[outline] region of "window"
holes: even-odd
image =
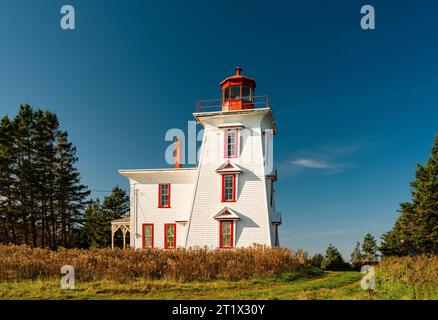
[[[225,158],[233,158],[237,157],[238,151],[238,133],[237,129],[229,129],[225,131],[225,139],[224,143],[225,149]]]
[[[170,184],[159,184],[158,197],[158,207],[161,208],[170,208]]]
[[[143,224],[143,248],[153,248],[154,246],[154,225],[152,224]]]
[[[228,101],[229,99],[229,87],[228,87],[224,89],[223,93],[223,97],[224,101]]]
[[[239,86],[231,86],[230,89],[230,98],[233,99],[240,99],[241,95],[241,87]]]
[[[165,224],[164,231],[164,247],[168,249],[175,248],[176,248],[176,224]]]
[[[233,238],[234,226],[233,221],[221,221],[220,224],[220,248],[232,248],[233,246]]]
[[[243,88],[242,86],[242,99],[250,101],[252,101],[252,94],[251,90],[252,91],[250,87],[248,87],[244,86]]]
[[[235,202],[236,200],[236,175],[223,175],[222,178],[222,202]]]

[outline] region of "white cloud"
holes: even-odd
[[[293,164],[301,167],[319,169],[326,169],[330,168],[330,164],[326,162],[322,161],[314,160],[312,159],[300,158],[293,161],[292,162]]]
[[[320,170],[325,175],[331,175],[340,173],[350,168],[354,167],[354,165],[344,159],[360,151],[366,143],[361,142],[356,143],[344,144],[335,143],[331,143],[318,146],[312,149],[302,150],[296,153],[294,159],[284,162],[285,172],[291,174],[297,173],[305,169],[311,169]]]

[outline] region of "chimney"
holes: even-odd
[[[174,167],[177,168],[182,168],[181,159],[181,139],[175,136],[174,139]]]

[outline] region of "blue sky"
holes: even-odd
[[[281,243],[292,248],[302,248],[312,253],[323,251],[331,241],[347,256],[355,245],[369,231],[377,237],[391,228],[397,214],[398,204],[409,199],[409,182],[413,179],[416,163],[427,160],[437,127],[438,109],[438,44],[436,40],[438,8],[436,1],[206,1],[128,1],[0,0],[0,114],[14,116],[20,104],[26,102],[37,108],[49,108],[59,115],[63,129],[67,130],[78,149],[79,166],[84,183],[94,190],[109,190],[117,184],[127,189],[127,181],[116,172],[121,168],[149,168],[165,166],[164,152],[168,144],[163,138],[169,128],[186,129],[197,99],[220,97],[219,82],[232,73],[236,65],[242,66],[245,74],[257,80],[257,94],[269,94],[280,129],[275,141],[275,160],[279,170],[277,189],[277,206],[283,213],[284,223],[281,229]],[[76,31],[64,31],[59,27],[60,9],[63,4],[73,4],[76,10]],[[360,28],[360,6],[371,3],[376,8],[376,31],[365,31]]]

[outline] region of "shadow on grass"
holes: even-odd
[[[314,278],[321,277],[325,276],[325,275],[324,271],[318,268],[313,267],[309,268],[310,267],[299,266],[295,271],[287,273],[281,275],[276,277],[275,280],[277,282],[293,282],[293,281],[309,279]]]

